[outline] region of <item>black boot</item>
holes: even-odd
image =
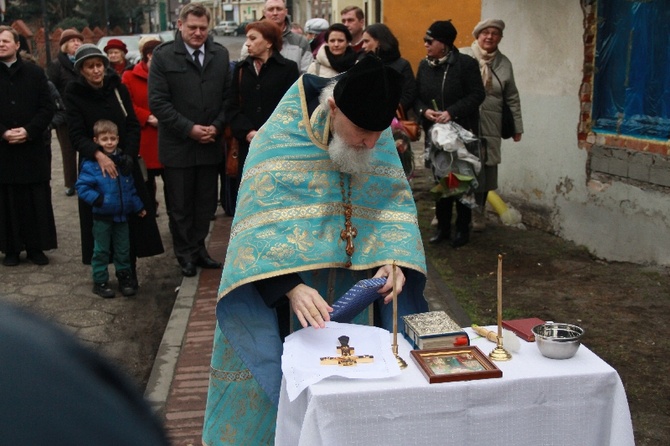
[[[469,234],[466,230],[466,232],[456,232],[454,239],[452,240],[451,244],[453,248],[457,248],[463,246],[469,242]]]
[[[456,209],[457,213],[456,220],[456,233],[451,243],[452,247],[457,248],[469,243],[469,232],[470,228],[472,211],[468,206],[456,200]]]
[[[438,228],[438,229],[434,236],[429,239],[429,243],[434,244],[436,244],[443,241],[448,241],[450,238],[450,231],[451,230]]]
[[[111,298],[115,297],[115,293],[114,292],[109,286],[107,282],[103,282],[99,283],[95,283],[92,292],[104,298]]]
[[[122,270],[117,272],[117,277],[119,285],[119,290],[123,296],[129,297],[135,295],[137,291],[137,287],[135,284],[131,270]]]
[[[436,208],[435,215],[438,221],[438,229],[435,235],[428,240],[432,245],[443,241],[448,241],[451,236],[451,224],[452,216],[453,198],[442,198],[436,201]]]

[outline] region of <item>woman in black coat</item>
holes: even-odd
[[[418,95],[415,104],[415,110],[420,118],[426,135],[426,148],[430,145],[429,130],[433,124],[453,121],[475,134],[479,134],[479,107],[486,95],[479,71],[479,64],[474,58],[460,53],[453,45],[457,32],[450,21],[437,21],[427,30],[424,42],[428,56],[420,62],[417,74]],[[456,248],[468,243],[472,212],[470,208],[453,197],[439,199],[436,204],[436,215],[438,222],[438,232],[430,239],[430,243],[437,243],[451,238],[451,223],[454,200],[456,203],[457,216],[456,221],[456,233],[451,243]]]
[[[108,60],[102,51],[92,44],[85,44],[78,49],[75,56],[75,68],[81,75],[67,86],[65,97],[69,134],[73,146],[79,153],[81,158],[97,161],[105,174],[115,177],[117,173],[114,162],[101,151],[99,146],[93,141],[93,125],[97,120],[106,119],[116,123],[119,133],[119,147],[126,154],[137,160],[139,151],[140,129],[128,91],[116,73],[108,69]],[[139,166],[135,163],[133,174],[137,191],[145,206],[147,214],[143,219],[130,214],[129,221],[131,244],[131,262],[134,275],[136,257],[144,257],[156,255],[164,252],[162,243],[155,218],[155,204],[148,196]],[[79,206],[82,248],[82,263],[90,264],[93,247],[92,224],[92,211],[89,205],[79,199]],[[134,276],[135,288],[137,283]]]
[[[78,74],[75,70],[73,60],[76,50],[82,45],[84,36],[75,29],[68,29],[62,32],[60,40],[60,51],[56,59],[47,67],[47,75],[49,79],[57,88],[61,98],[64,97],[67,84],[77,78]],[[65,194],[72,197],[75,193],[75,185],[77,178],[77,156],[68,135],[67,123],[64,122],[55,127],[62,155],[64,182],[66,190]]]
[[[402,58],[399,48],[399,42],[390,29],[385,24],[372,24],[365,28],[363,35],[363,49],[365,53],[371,53],[375,54],[387,65],[399,72],[403,77],[403,83],[401,93],[400,104],[406,115],[412,107],[416,97],[417,91],[416,81],[410,64],[406,59]]]
[[[250,143],[256,133],[269,117],[285,93],[300,75],[297,64],[283,57],[280,53],[282,46],[282,34],[280,28],[270,20],[251,22],[246,29],[247,39],[245,43],[249,53],[247,58],[238,63],[234,71],[231,89],[230,114],[231,119],[230,123],[233,135],[239,142],[239,158],[240,174],[229,182],[231,206],[224,206],[229,214],[233,214],[238,191],[242,167],[247,156]]]

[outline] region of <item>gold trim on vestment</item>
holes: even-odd
[[[214,378],[222,381],[231,382],[239,382],[248,380],[253,379],[253,375],[251,373],[248,369],[241,371],[228,371],[218,370],[210,366],[210,375]]]

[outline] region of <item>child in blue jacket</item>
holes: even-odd
[[[100,146],[105,154],[113,160],[117,168],[118,175],[115,179],[104,173],[97,162],[88,160],[83,162],[76,185],[78,197],[93,207],[93,228],[94,248],[91,262],[94,285],[92,292],[104,298],[116,297],[108,283],[109,277],[108,266],[113,249],[113,260],[119,285],[119,291],[125,296],[133,296],[137,290],[131,270],[129,228],[127,218],[129,214],[135,213],[141,217],[146,215],[143,202],[137,194],[132,175],[133,160],[117,147],[119,138],[116,124],[107,120],[99,120],[94,125],[94,142]]]

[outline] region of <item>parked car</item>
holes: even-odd
[[[246,22],[239,23],[241,24],[238,26],[234,35],[236,36],[238,35],[242,35],[242,36],[246,35],[246,28],[249,23],[252,23],[248,21],[244,21]]]
[[[146,36],[156,38],[162,41],[174,40],[174,32],[165,32],[169,34],[160,33],[138,34],[132,35],[110,36],[103,36],[97,43],[97,47],[103,51],[109,40],[116,39],[120,40],[125,43],[128,50],[128,52],[125,57],[130,63],[135,64],[141,60],[141,55],[139,49],[139,43],[140,39]]]
[[[169,30],[165,31],[159,32],[159,37],[162,42],[167,42],[172,41],[175,39],[175,35],[176,31],[174,30]]]
[[[213,29],[214,34],[218,36],[225,35],[237,35],[237,31],[238,25],[235,21],[223,21],[216,25]]]

